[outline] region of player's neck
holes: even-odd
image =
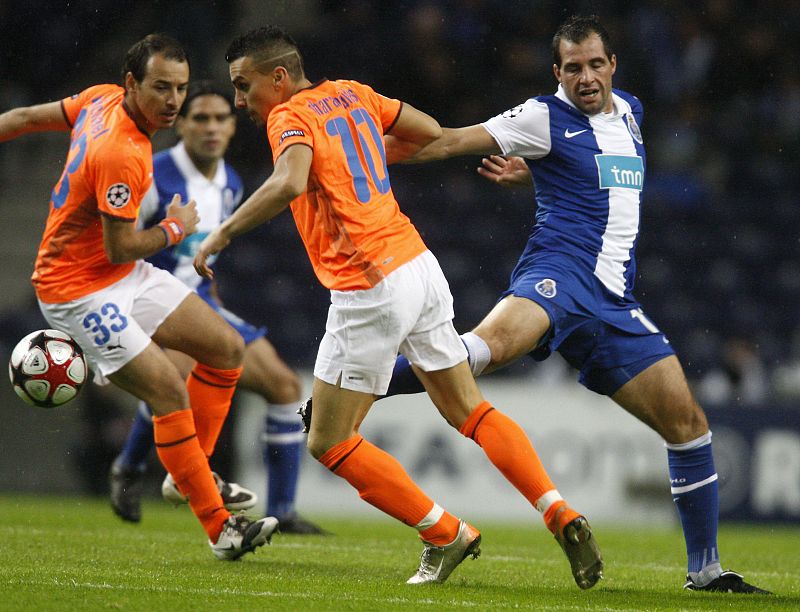
[[[153,125],[149,122],[136,104],[127,95],[123,101],[122,105],[127,114],[134,122],[141,132],[151,137],[158,131],[158,128]]]
[[[193,155],[187,149],[187,153],[190,159],[197,170],[210,181],[213,179],[216,174],[219,162],[219,159],[212,159],[200,158]]]

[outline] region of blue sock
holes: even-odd
[[[396,361],[393,371],[392,376],[387,392],[383,397],[387,397],[400,394],[411,394],[424,392],[425,388],[414,373],[410,363],[403,355],[398,355]]]
[[[148,456],[154,445],[152,417],[148,406],[144,402],[140,402],[133,424],[120,454],[115,461],[115,465],[128,470],[137,470],[144,472],[146,468]]]
[[[263,459],[268,478],[266,514],[279,519],[290,516],[294,513],[297,484],[305,442],[302,422],[297,414],[297,403],[283,405],[270,404],[265,422],[265,430],[263,436]]]
[[[707,566],[712,573],[718,573],[719,565],[719,555],[717,545],[717,533],[719,504],[718,499],[718,484],[712,451],[710,432],[696,440],[683,444],[667,444],[667,449],[672,496],[677,508],[685,538],[688,560],[688,573],[693,574],[700,573]]]

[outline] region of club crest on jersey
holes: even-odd
[[[632,113],[627,113],[626,117],[628,129],[631,135],[639,144],[643,144],[643,139],[641,131]]]
[[[295,137],[304,137],[305,135],[304,131],[299,129],[290,129],[292,130],[287,130],[282,133],[279,140],[279,146],[286,138]]]
[[[126,183],[115,183],[108,188],[106,194],[106,200],[109,206],[116,209],[124,207],[130,199],[131,195],[131,189]]]
[[[519,115],[523,110],[524,106],[525,105],[521,104],[514,107],[502,113],[500,117],[507,118],[513,118]]]
[[[553,279],[545,278],[539,282],[535,285],[535,289],[538,293],[544,297],[549,299],[555,297],[557,293],[556,283]]]

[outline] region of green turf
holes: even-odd
[[[595,589],[583,592],[576,587],[559,547],[542,527],[481,523],[483,555],[476,561],[466,560],[443,586],[410,587],[403,583],[414,571],[421,547],[411,530],[389,520],[349,521],[318,515],[313,516],[336,534],[329,537],[275,535],[272,545],[233,563],[214,560],[201,530],[186,508],[174,509],[156,501],[146,503],[141,525],[122,524],[111,512],[104,500],[83,498],[0,496],[0,610],[449,610],[453,609],[616,610],[705,610],[800,609],[800,528],[790,527],[725,526],[720,533],[724,565],[745,573],[749,580],[780,595],[771,598],[689,593],[681,589],[684,567],[681,535],[673,528],[655,529],[593,526],[606,560],[606,577]]]

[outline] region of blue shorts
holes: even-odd
[[[268,328],[263,326],[256,327],[223,307],[208,291],[200,287],[197,292],[200,297],[215,311],[223,317],[242,337],[246,346],[259,338],[263,337],[267,334]]]
[[[580,383],[596,393],[611,396],[627,382],[653,364],[674,353],[669,341],[645,315],[639,303],[629,296],[622,298],[609,292],[587,267],[579,260],[560,254],[538,254],[534,257],[521,259],[512,274],[510,286],[500,298],[512,295],[529,299],[540,305],[548,314],[551,324],[550,328],[531,355],[535,360],[544,360],[556,349],[569,364],[578,370]]]

